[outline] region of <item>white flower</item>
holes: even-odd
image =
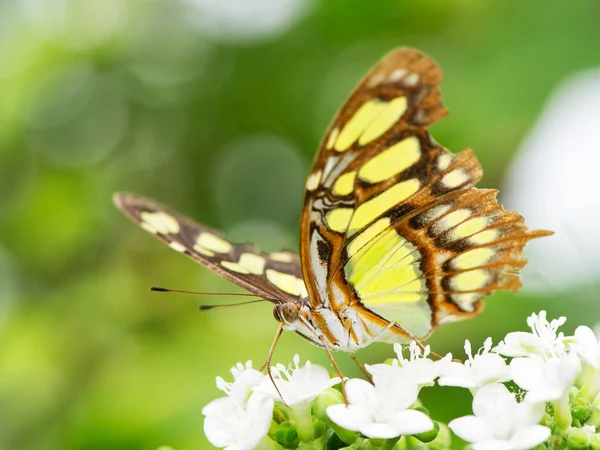
[[[527,324],[531,327],[532,333],[520,332],[514,332],[507,334],[504,340],[493,350],[497,353],[511,357],[526,357],[532,355],[537,355],[545,357],[552,357],[561,356],[565,351],[565,338],[562,332],[557,334],[558,328],[565,323],[566,318],[562,317],[548,322],[546,318],[546,311],[541,310],[539,315],[533,313],[527,320]]]
[[[307,361],[303,368],[299,366],[300,356],[295,354],[293,361],[295,367],[285,367],[281,363],[271,369],[273,379],[279,391],[279,393],[269,378],[265,378],[261,384],[254,389],[255,392],[267,395],[276,400],[280,400],[280,393],[284,401],[293,411],[296,430],[301,441],[310,443],[314,436],[314,428],[311,415],[311,405],[314,399],[326,389],[342,381],[339,377],[330,378],[327,370],[319,365],[314,365]]]
[[[303,367],[299,366],[300,359],[299,355],[295,355],[293,360],[295,367],[286,367],[280,363],[271,369],[272,376],[283,399],[290,407],[301,404],[310,404],[323,390],[341,382],[340,377],[330,378],[328,371],[323,366],[311,364],[308,360]],[[279,401],[280,397],[279,394],[269,378],[265,377],[261,385],[255,388],[255,391],[264,393]]]
[[[520,403],[516,401],[515,395],[510,393],[503,384],[492,384],[483,387],[476,393],[473,402],[473,409],[474,415],[454,419],[448,425],[453,432],[466,441],[472,443],[473,450],[519,450],[532,448],[545,441],[550,435],[550,429],[538,424],[544,413],[544,404]]]
[[[365,365],[366,370],[371,374],[375,385],[377,385],[379,380],[383,383],[387,383],[384,378],[401,376],[407,377],[415,382],[419,388],[426,386],[432,386],[434,381],[446,365],[450,364],[453,355],[448,354],[440,360],[434,361],[428,358],[431,349],[427,345],[423,352],[416,342],[412,341],[409,346],[410,359],[404,358],[402,345],[398,344],[394,344],[394,349],[397,355],[397,359],[392,360],[392,365],[386,364]]]
[[[573,351],[577,353],[586,364],[585,370],[582,371],[582,374],[578,380],[581,384],[581,388],[578,394],[579,397],[586,398],[596,404],[600,403],[600,396],[597,395],[600,391],[600,341],[591,329],[585,326],[581,326],[576,329],[571,347]]]
[[[202,412],[205,416],[204,429],[207,438],[214,446],[228,450],[253,450],[267,434],[271,423],[274,403],[273,398],[255,393],[250,396],[244,407],[240,407],[229,397],[222,397],[211,402],[203,408]]]
[[[579,326],[575,331],[574,336],[574,340],[572,347],[581,357],[586,362],[591,366],[597,369],[600,368],[600,341],[590,328],[586,326]]]
[[[472,355],[471,345],[469,341],[465,339],[465,352],[468,358],[464,363],[452,362],[443,368],[438,384],[442,386],[455,386],[462,387],[474,390],[491,383],[504,382],[510,380],[510,369],[507,365],[505,360],[500,355],[490,352],[492,345],[492,340],[488,337],[479,353]]]
[[[346,429],[359,432],[370,438],[393,438],[403,435],[410,435],[432,430],[434,425],[430,418],[422,412],[408,409],[417,399],[418,387],[411,379],[405,376],[399,376],[394,379],[390,377],[385,377],[378,380],[375,385],[360,379],[351,379],[346,384],[349,406],[341,404],[329,406],[326,412],[333,422]]]
[[[253,388],[261,384],[265,380],[266,376],[258,371],[252,368],[252,361],[247,361],[245,365],[238,363],[233,367],[230,370],[234,380],[233,383],[226,382],[222,377],[216,377],[216,382],[217,388],[223,391],[230,397],[233,402],[240,406],[243,406],[251,395]]]
[[[252,368],[252,364],[249,360],[245,365],[239,363],[231,369],[234,380],[231,384],[218,376],[216,382],[218,388],[225,392],[227,396],[214,400],[204,407],[202,412],[205,416],[204,431],[209,441],[216,447],[224,447],[228,450],[250,450],[256,447],[262,439],[266,437],[272,418],[274,403],[272,398],[263,394],[253,392],[253,388],[263,382],[265,376]]]
[[[517,385],[528,392],[525,397],[525,402],[544,402],[556,400],[568,394],[569,390],[573,384],[581,368],[578,357],[572,353],[568,353],[558,358],[551,358],[546,360],[540,357],[520,358],[513,359],[510,364],[512,378]]]

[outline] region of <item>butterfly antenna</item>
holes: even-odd
[[[153,286],[148,290],[158,292],[179,293],[193,295],[227,296],[250,297],[258,297],[257,295],[249,293],[234,293],[212,292],[200,292],[166,288]],[[203,305],[198,306],[200,310],[208,310],[216,308],[225,307],[245,305],[267,301],[278,303],[278,300],[269,298],[260,297],[260,298],[246,302],[225,304]]]
[[[265,299],[261,299],[263,298],[255,300],[246,302],[235,303],[225,304],[204,305],[200,305],[199,308],[200,311],[208,310],[216,308],[225,307],[229,307],[245,305],[262,302],[267,301],[269,300]]]
[[[257,295],[249,293],[234,293],[212,292],[206,292],[190,291],[177,289],[173,289],[153,286],[149,288],[150,291],[163,292],[180,293],[194,295],[200,295],[223,296],[236,296],[253,297],[257,297]]]

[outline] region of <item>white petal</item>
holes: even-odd
[[[543,361],[537,359],[527,358],[514,358],[510,364],[512,378],[517,385],[526,390],[531,390],[539,387],[543,383],[544,373],[543,368],[544,366]]]
[[[546,441],[550,435],[550,429],[544,426],[538,425],[533,425],[519,430],[510,440],[511,447],[514,449],[530,449]]]
[[[388,376],[394,369],[398,369],[398,366],[395,367],[388,364],[373,364],[375,365],[364,364],[365,368],[370,374],[374,379],[375,377]]]
[[[237,405],[243,406],[249,397],[254,387],[259,385],[267,376],[254,369],[248,369],[240,373],[237,373],[236,379],[231,387],[231,391],[229,395]]]
[[[409,376],[419,385],[431,385],[433,381],[438,375],[441,367],[438,363],[442,361],[434,361],[425,358],[421,358],[408,363],[404,367],[407,371]]]
[[[391,426],[387,424],[377,423],[369,423],[362,427],[359,431],[365,436],[372,438],[377,438],[388,439],[398,437],[400,434]]]
[[[233,404],[229,397],[222,397],[212,401],[203,407],[202,414],[206,416],[220,414],[222,411],[225,415],[229,408],[233,408]]]
[[[377,395],[375,387],[370,383],[361,379],[351,379],[346,382],[346,390],[348,401],[351,405],[358,406],[365,410],[368,414],[375,413],[377,409]]]
[[[472,445],[472,450],[516,450],[510,443],[504,440],[491,440],[489,441],[483,442]]]
[[[216,400],[212,402],[203,409],[203,413],[206,414],[204,422],[204,431],[207,438],[215,447],[225,447],[232,444],[235,440],[234,436],[237,430],[237,422],[242,413],[240,408],[235,405],[227,396]]]
[[[490,429],[488,424],[482,419],[475,416],[465,416],[453,420],[448,423],[448,427],[458,436],[462,439],[468,442],[474,443],[488,441],[494,438],[493,430]]]
[[[494,349],[495,352],[510,357],[525,357],[537,354],[543,354],[544,350],[543,344],[539,337],[530,333],[522,332],[511,332],[505,337],[504,341],[499,343]]]
[[[257,444],[267,433],[272,419],[273,399],[253,393],[247,403],[247,409],[238,406],[229,396],[213,401],[202,410],[206,415],[204,423],[204,430],[207,438],[215,447],[237,448],[241,450],[254,448]]]
[[[313,400],[325,389],[339,383],[339,378],[331,379],[327,370],[323,366],[311,364],[308,361],[304,366],[295,371],[286,386],[284,398],[286,399],[286,403],[291,406],[295,404]]]
[[[535,403],[529,402],[522,402],[518,404],[512,416],[513,418],[513,423],[519,428],[525,427],[538,424],[542,418],[545,412],[546,402]]]
[[[413,410],[406,410],[395,413],[391,421],[387,422],[399,433],[396,435],[411,435],[432,430],[434,427],[432,420],[425,414],[419,411]]]
[[[477,383],[475,382],[474,378],[460,377],[445,376],[439,378],[438,383],[441,386],[449,386],[460,387],[470,389],[476,387]]]
[[[505,361],[499,354],[487,353],[486,354],[478,355],[474,360],[472,364],[472,370],[479,385],[492,382],[502,382],[510,380],[510,370]]]
[[[253,393],[247,402],[246,411],[252,423],[252,427],[257,434],[265,435],[270,427],[274,405],[274,402],[272,398],[263,396],[262,394]]]
[[[354,431],[358,431],[372,422],[368,414],[360,407],[351,405],[347,406],[343,404],[336,404],[328,407],[326,411],[332,421],[343,428]]]
[[[593,331],[588,326],[579,326],[574,333],[575,342],[573,346],[579,355],[589,364],[597,368],[599,364],[598,357],[599,343]]]
[[[440,378],[438,380],[438,384],[442,386],[454,386],[468,388],[475,387],[476,383],[470,366],[467,366],[457,362],[452,362],[445,366],[441,372]]]
[[[388,379],[388,386],[383,386],[380,384],[376,386],[377,391],[380,404],[391,405],[394,411],[404,410],[408,408],[417,401],[419,390],[418,385],[412,377],[402,377],[400,376],[393,379]]]
[[[525,402],[534,404],[547,402],[559,399],[562,395],[563,391],[555,387],[540,386],[540,387],[534,390],[527,392],[524,399]]]
[[[514,394],[510,393],[506,387],[502,384],[494,383],[485,386],[478,390],[473,400],[473,411],[476,416],[490,420],[500,418],[504,418],[503,422],[508,423],[512,410],[516,407],[517,403]],[[501,424],[493,423],[496,427]],[[496,431],[495,436],[499,435]]]

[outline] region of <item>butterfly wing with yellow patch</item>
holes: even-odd
[[[115,204],[131,219],[140,226],[166,243],[175,250],[186,255],[214,272],[235,283],[253,294],[277,303],[294,302],[307,295],[302,279],[299,256],[289,250],[267,254],[251,244],[235,244],[228,240],[222,233],[183,216],[152,200],[134,194],[117,193],[114,198]]]
[[[358,348],[376,340],[394,341],[426,337],[442,321],[464,319],[481,311],[481,298],[499,289],[515,290],[521,285],[516,272],[526,263],[520,254],[527,240],[551,233],[544,231],[527,231],[521,216],[504,210],[496,201],[496,191],[472,188],[481,178],[482,170],[474,154],[468,149],[455,154],[436,143],[426,128],[447,113],[441,101],[439,85],[443,75],[434,61],[415,50],[400,48],[387,55],[363,80],[334,119],[317,155],[307,182],[301,228],[301,258],[304,278],[313,308],[333,310]],[[327,332],[327,322],[318,326]],[[329,342],[340,339],[330,334]]]

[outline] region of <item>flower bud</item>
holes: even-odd
[[[432,441],[428,443],[427,447],[431,450],[446,450],[451,448],[452,439],[452,435],[449,428],[446,424],[434,421],[434,431],[437,427],[438,432],[436,437]]]
[[[328,417],[326,413],[327,406],[328,407],[336,404],[340,404],[344,403],[344,399],[342,393],[333,388],[328,388],[323,390],[323,391],[315,400],[312,407],[314,413],[316,417],[323,421]]]
[[[323,435],[327,428],[324,422],[313,416],[312,419],[314,431],[315,439],[320,437]]]
[[[284,447],[296,447],[298,443],[298,435],[296,430],[291,422],[286,421],[279,424],[276,428],[274,434],[274,439]]]
[[[591,403],[587,399],[581,398],[575,398],[571,403],[571,410],[573,418],[579,420],[580,423],[585,423],[588,419],[593,413],[595,409]]]
[[[343,442],[349,445],[355,442],[357,434],[355,432],[343,429],[332,421],[327,414],[326,410],[330,406],[344,403],[343,395],[335,389],[331,388],[327,388],[316,398],[313,404],[313,414],[331,428]]]
[[[440,428],[439,424],[435,421],[433,421],[434,426],[431,430],[421,433],[414,435],[413,436],[417,439],[422,442],[427,443],[431,442],[437,438]]]
[[[273,420],[278,424],[288,421],[293,417],[292,411],[286,406],[280,403],[276,403],[273,412]]]
[[[585,430],[576,428],[569,432],[567,439],[567,444],[568,448],[576,450],[581,449],[585,449],[589,448],[589,432]]]
[[[428,416],[430,416],[430,414],[429,410],[420,404],[419,400],[417,400],[418,405],[413,408],[413,409],[421,412],[427,415]]]

